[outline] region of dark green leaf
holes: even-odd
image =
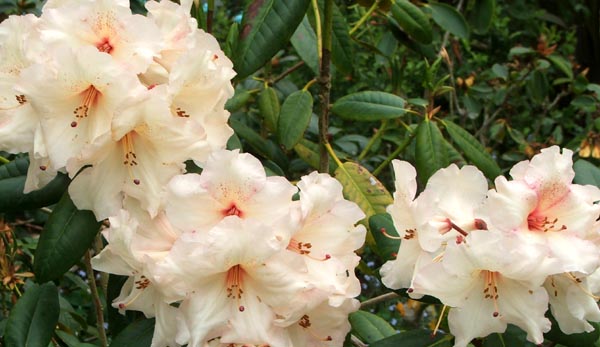
[[[392,15],[395,20],[403,31],[407,33],[411,37],[418,42],[422,44],[428,44],[432,42],[433,37],[431,25],[427,16],[423,12],[422,10],[407,0],[397,0],[392,6]]]
[[[112,347],[121,347],[125,346],[130,347],[147,347],[151,345],[152,339],[154,332],[155,318],[151,319],[147,319],[136,321],[129,325],[124,329],[115,337],[110,345]]]
[[[432,121],[426,120],[421,123],[417,128],[415,153],[416,165],[419,179],[424,186],[428,180],[436,171],[449,165],[446,148],[444,143],[444,139],[436,123]]]
[[[495,10],[496,4],[496,0],[476,0],[472,9],[469,14],[468,19],[474,31],[479,34],[485,34],[488,30],[492,22]]]
[[[430,330],[417,329],[415,330],[410,330],[401,332],[370,344],[370,347],[394,347],[398,346],[407,347],[450,347],[454,345],[451,343],[452,337],[443,333],[439,332],[433,337]]]
[[[51,205],[57,202],[66,190],[70,181],[67,175],[61,173],[44,187],[26,194],[23,194],[29,162],[27,158],[20,158],[1,166],[0,167],[0,195],[3,199],[0,199],[0,212],[9,212],[29,209],[33,209]]]
[[[376,247],[375,249],[377,253],[383,261],[391,260],[396,258],[396,253],[398,252],[401,240],[393,239],[385,235],[384,232],[388,235],[397,237],[398,235],[393,223],[391,216],[387,213],[381,213],[371,216],[369,219],[369,227],[375,241]]]
[[[307,90],[300,90],[289,95],[285,100],[281,108],[280,116],[278,122],[277,132],[279,143],[283,145],[288,150],[293,148],[300,140],[303,136],[309,124],[312,115],[313,101],[312,95]]]
[[[287,158],[281,149],[276,144],[269,140],[267,140],[262,137],[251,128],[234,118],[230,118],[229,123],[239,137],[245,140],[259,155],[272,160],[281,167],[287,167]]]
[[[77,209],[68,195],[64,194],[50,216],[41,234],[35,256],[34,269],[37,281],[41,283],[59,278],[75,264],[81,258],[92,243],[100,227],[100,223],[96,221],[94,214],[90,211]]]
[[[526,85],[526,89],[527,93],[532,100],[538,103],[543,102],[547,95],[549,90],[549,86],[547,78],[545,74],[539,70],[535,70],[530,76],[528,80]]]
[[[317,37],[306,15],[291,38],[291,43],[299,56],[312,71],[315,75],[319,75],[319,59],[317,49]]]
[[[280,50],[288,41],[302,20],[310,2],[309,0],[288,0],[284,1],[274,0],[258,0],[250,2],[244,13],[241,30],[236,51],[233,57],[234,67],[238,74],[237,78],[241,79],[250,75],[260,68]]]
[[[515,55],[521,55],[535,53],[535,50],[531,49],[533,48],[526,47],[522,47],[518,46],[520,47],[515,47],[511,48],[508,55],[510,60]]]
[[[554,66],[562,72],[566,74],[569,79],[573,79],[573,72],[572,67],[570,62],[561,56],[554,54],[545,57],[553,64],[554,64]]]
[[[277,129],[278,120],[280,112],[280,104],[277,95],[276,91],[270,87],[266,87],[259,95],[258,100],[258,104],[259,110],[267,128],[273,132],[275,132]]]
[[[567,334],[561,331],[557,322],[551,315],[550,319],[552,323],[551,330],[543,336],[547,339],[567,347],[571,347],[592,346],[599,339],[600,335],[600,323],[594,322],[589,323],[594,327],[594,331],[589,333],[585,333]]]
[[[598,104],[594,97],[593,97],[589,95],[579,95],[574,99],[572,100],[571,105],[576,107],[584,111],[589,112],[593,112],[597,109],[598,105]]]
[[[443,123],[450,136],[454,142],[463,152],[467,158],[485,174],[485,176],[492,180],[501,174],[501,170],[496,162],[486,150],[484,146],[468,132],[459,126],[450,121],[444,121]]]
[[[501,334],[492,334],[485,338],[483,342],[483,347],[511,347],[515,346],[524,347],[532,347],[536,346],[536,345],[526,340],[526,333],[519,328],[513,325],[509,324],[506,331]]]
[[[365,343],[369,344],[395,334],[396,332],[394,328],[386,321],[377,315],[363,311],[358,311],[349,315],[349,321],[352,327],[353,333],[359,337]]]
[[[248,101],[252,94],[252,92],[247,90],[240,89],[236,89],[233,97],[227,100],[225,105],[225,109],[232,113],[242,108]]]
[[[315,169],[320,169],[320,161],[319,148],[318,144],[312,142],[306,139],[302,139],[294,146],[294,150],[300,159],[301,158],[305,162]],[[330,167],[329,173],[332,174],[336,168],[334,161],[329,161]]]
[[[574,181],[576,184],[587,185],[592,185],[600,187],[600,169],[590,162],[582,159],[579,159],[574,163],[573,168],[575,172],[575,176]]]
[[[467,23],[462,14],[453,7],[444,3],[430,2],[428,5],[432,11],[432,19],[445,30],[462,39],[468,39],[469,35],[469,28]]]
[[[332,107],[332,112],[342,118],[347,120],[364,121],[374,121],[388,119],[398,118],[405,113],[405,100],[398,96],[389,93],[374,91],[364,91],[345,96],[337,100]]]
[[[46,283],[42,285],[34,284],[27,289],[24,294],[17,302],[10,313],[6,327],[6,332],[4,338],[6,345],[12,347],[45,347],[50,343],[59,315],[60,307],[59,309],[58,291],[56,287],[53,283]]]

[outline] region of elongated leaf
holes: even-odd
[[[485,149],[482,144],[468,132],[459,126],[450,121],[444,121],[443,123],[450,136],[454,142],[464,153],[467,158],[485,174],[485,176],[492,180],[501,174],[501,170],[497,163]]]
[[[277,95],[276,91],[270,87],[266,87],[259,95],[258,100],[258,104],[259,110],[267,128],[273,132],[275,132],[277,129],[278,120],[280,112],[280,104]]]
[[[264,157],[272,160],[281,167],[287,168],[288,163],[287,158],[281,149],[272,141],[263,138],[251,128],[238,120],[230,117],[229,123],[239,137],[243,139],[259,154]]]
[[[390,93],[375,91],[364,91],[345,96],[337,100],[332,107],[332,112],[342,118],[347,120],[364,121],[374,121],[386,119],[392,119],[401,117],[405,112],[405,99]]]
[[[115,337],[109,347],[120,347],[124,346],[131,347],[147,347],[151,345],[153,335],[154,331],[155,319],[145,319],[136,321],[129,325],[124,329]]]
[[[416,165],[419,179],[424,186],[427,181],[436,171],[449,165],[447,153],[444,143],[444,139],[436,123],[433,121],[426,120],[420,124],[417,129],[415,154],[416,158]]]
[[[67,271],[81,258],[92,243],[100,227],[100,223],[96,221],[94,214],[90,211],[77,209],[68,195],[64,195],[54,209],[47,222],[41,235],[35,255],[34,270],[37,281],[41,283],[59,278]]]
[[[11,311],[7,322],[4,339],[6,346],[17,347],[32,347],[36,346],[45,347],[50,343],[59,315],[60,307],[59,309],[58,291],[56,287],[53,283],[46,283],[42,285],[34,284],[26,290],[25,294],[19,299]]]
[[[393,17],[403,31],[407,33],[413,39],[422,44],[428,44],[432,42],[433,37],[431,24],[430,24],[429,20],[422,10],[407,0],[396,0],[391,7]]]
[[[450,347],[454,345],[451,342],[451,337],[443,333],[439,332],[433,337],[430,330],[418,329],[412,330],[404,331],[377,341],[371,344],[370,347],[394,347],[398,346],[409,347]]]
[[[319,59],[317,50],[317,36],[307,17],[305,17],[297,28],[290,40],[294,48],[299,56],[312,71],[315,75],[319,75]]]
[[[485,34],[488,30],[492,22],[493,17],[495,12],[496,4],[496,0],[476,0],[472,9],[469,14],[468,19],[474,31],[479,34]]]
[[[384,232],[388,235],[397,237],[398,234],[394,226],[393,221],[390,215],[386,213],[382,213],[371,216],[369,219],[369,227],[372,233],[376,246],[375,251],[384,261],[395,259],[400,245],[400,240],[391,238],[385,235]]]
[[[1,166],[0,167],[0,198],[0,212],[6,212],[19,211],[38,208],[54,204],[58,201],[67,188],[70,181],[67,175],[60,173],[54,179],[41,189],[25,194],[23,192],[25,185],[26,178],[29,161],[27,158],[20,158]]]
[[[574,164],[573,167],[575,174],[574,182],[578,184],[584,185],[588,184],[600,187],[600,169],[590,162],[582,159],[578,159]]]
[[[386,321],[377,315],[363,311],[357,311],[349,315],[349,321],[352,327],[353,333],[359,337],[364,343],[370,344],[389,336],[396,334],[395,329]]]
[[[270,59],[287,43],[301,21],[311,0],[258,0],[249,2],[249,7],[245,10],[239,39],[237,43],[237,49],[233,57],[234,67],[237,73],[237,78],[241,79],[250,75],[260,68]]]
[[[505,332],[501,334],[492,334],[486,337],[483,342],[483,347],[510,347],[514,346],[525,347],[532,347],[536,346],[536,345],[526,340],[527,334],[521,329],[513,325],[509,324]]]
[[[573,72],[571,63],[567,60],[561,56],[554,54],[547,56],[546,57],[557,68],[566,75],[569,79],[573,79]]]
[[[306,139],[302,139],[294,146],[294,150],[299,157],[308,164],[315,169],[319,169],[320,165],[320,161],[319,148],[317,144]],[[330,160],[329,165],[330,163],[329,173],[332,175],[336,167],[334,162]]]
[[[300,90],[289,95],[284,102],[282,106],[278,123],[278,129],[277,133],[279,142],[281,144],[287,149],[292,149],[300,140],[303,136],[309,124],[312,115],[313,101],[312,95],[308,91]]]
[[[428,5],[432,11],[432,19],[445,30],[448,31],[458,37],[464,39],[468,39],[469,35],[469,26],[461,13],[451,6],[443,3],[429,2]]]

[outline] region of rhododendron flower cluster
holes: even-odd
[[[223,149],[233,132],[227,123],[226,100],[233,95],[231,61],[224,55],[214,37],[197,28],[196,20],[190,17],[191,0],[180,5],[170,1],[147,1],[148,16],[133,15],[126,0],[49,0],[39,18],[33,16],[11,17],[0,25],[0,48],[5,58],[0,64],[0,150],[16,153],[29,152],[30,164],[25,192],[41,188],[60,171],[70,176],[69,194],[77,208],[91,210],[99,221],[108,218],[110,226],[102,232],[108,244],[92,261],[97,270],[129,277],[113,305],[121,311],[135,310],[157,319],[152,346],[262,345],[277,346],[341,346],[349,329],[348,314],[358,309],[359,282],[353,271],[360,259],[354,252],[364,243],[366,228],[355,224],[366,216],[357,205],[343,198],[341,184],[328,175],[315,173],[302,177],[296,187],[282,177],[267,177],[261,162],[250,155]],[[184,174],[188,159],[202,167],[202,174]]]
[[[465,346],[474,338],[505,331],[508,323],[518,326],[527,333],[527,339],[538,344],[543,342],[543,333],[550,331],[550,320],[544,315],[549,307],[561,330],[568,334],[594,330],[588,321],[600,321],[600,311],[588,279],[598,268],[600,261],[598,218],[600,214],[600,188],[573,184],[572,151],[554,146],[543,150],[529,161],[520,162],[510,170],[511,181],[502,176],[496,178],[493,189],[489,190],[485,176],[473,166],[465,166],[460,169],[454,165],[438,171],[431,177],[422,193],[415,198],[417,187],[414,168],[408,163],[399,161],[393,162],[396,178],[395,203],[387,208],[402,239],[397,258],[384,264],[380,271],[384,285],[394,289],[407,288],[413,298],[430,295],[438,298],[450,308],[448,317],[450,330],[456,337],[455,346]]]
[[[3,56],[1,74],[0,149],[12,152],[29,152],[31,164],[25,191],[41,188],[61,170],[74,179],[68,190],[78,207],[93,210],[99,220],[118,214],[125,197],[135,199],[152,217],[158,214],[161,189],[174,175],[184,172],[184,161],[192,159],[201,165],[213,151],[223,148],[233,131],[227,124],[229,114],[224,107],[226,100],[234,94],[230,80],[235,74],[230,60],[224,55],[214,37],[197,28],[196,21],[189,16],[191,1],[180,5],[169,1],[147,2],[148,16],[131,14],[128,1],[104,0],[100,1],[48,1],[40,18],[29,16],[12,17],[0,25],[0,37]]]
[[[217,151],[210,156],[201,174],[178,175],[171,180],[166,189],[165,209],[152,219],[146,214],[139,216],[124,210],[110,220],[111,227],[103,232],[109,244],[93,262],[96,269],[130,277],[113,305],[122,310],[138,310],[157,318],[153,346],[203,346],[207,343],[244,344],[279,346],[340,346],[350,328],[346,315],[358,309],[358,301],[353,298],[360,293],[360,285],[353,272],[360,259],[354,252],[364,241],[366,229],[354,224],[365,216],[357,206],[343,198],[341,184],[326,174],[313,173],[302,178],[297,188],[281,177],[267,177],[261,163],[249,154],[241,154],[237,151]],[[300,200],[291,199],[299,189]]]

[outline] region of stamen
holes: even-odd
[[[533,231],[552,232],[556,232],[566,230],[567,228],[564,224],[559,227],[556,226],[559,218],[554,218],[553,220],[549,220],[547,216],[539,216],[531,214],[529,215],[527,220],[529,229]]]
[[[303,315],[299,321],[298,323],[302,328],[306,329],[308,333],[316,339],[322,341],[326,342],[327,341],[332,341],[332,337],[329,335],[324,338],[315,334],[312,330],[311,327],[312,323],[311,325],[310,319],[308,315]]]
[[[404,238],[406,238],[406,236],[404,237],[390,235],[384,227],[382,227],[381,229],[380,227],[380,232],[386,237],[390,239],[397,240],[401,240]],[[407,236],[409,235],[414,235],[414,233],[415,231],[411,229],[412,230],[406,230],[407,234]],[[412,236],[408,238],[412,238],[414,236]]]
[[[74,109],[73,113],[76,118],[80,119],[87,118],[93,104],[96,100],[99,93],[99,91],[92,85],[82,92],[83,94],[83,99],[81,104]],[[72,122],[70,126],[74,127]]]
[[[485,299],[489,299],[493,300],[494,307],[495,311],[492,313],[493,317],[499,317],[499,312],[497,300],[499,296],[498,294],[498,290],[496,282],[496,275],[499,273],[491,271],[485,270],[485,278],[486,284],[483,291]]]
[[[26,103],[27,101],[26,97],[23,95],[15,95],[16,101],[19,103],[16,105],[8,107],[4,107],[0,108],[1,111],[5,111],[12,110],[16,109]]]
[[[325,253],[324,258],[318,258],[311,255],[311,252],[312,244],[307,242],[300,242],[295,239],[293,237],[287,247],[288,250],[298,253],[298,254],[307,256],[312,259],[319,261],[323,261],[327,260],[331,258],[331,254],[326,254]]]
[[[432,336],[436,336],[437,332],[439,329],[441,323],[444,316],[445,311],[447,307],[447,305],[444,305],[441,312],[440,313],[437,323],[434,330],[432,334]]]
[[[123,137],[121,141],[123,148],[124,155],[124,159],[123,163],[127,168],[130,177],[135,185],[139,185],[141,183],[139,179],[134,176],[132,169],[133,167],[138,165],[137,156],[134,149],[133,142],[133,136],[134,136],[133,132],[129,132]]]
[[[239,264],[229,269],[226,276],[226,283],[227,297],[231,298],[236,300],[238,307],[239,312],[245,312],[245,307],[239,303],[244,292],[242,288],[242,284],[244,271]]]
[[[563,273],[570,279],[571,279],[582,292],[590,297],[596,301],[600,300],[600,296],[597,296],[590,292],[589,289],[585,288],[582,283],[582,279],[579,278],[575,276],[572,273],[568,272],[567,273]]]
[[[143,292],[151,283],[145,276],[141,276],[139,280],[134,282],[135,284],[135,288],[140,290],[139,291],[129,302],[125,303],[119,303],[118,307],[121,311],[122,310],[129,306],[139,298],[139,297]]]
[[[183,110],[179,107],[177,107],[175,111],[176,115],[179,117],[185,118],[189,118],[191,116],[184,110]]]

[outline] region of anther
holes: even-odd
[[[383,226],[381,229],[380,227],[380,232],[386,237],[390,239],[399,240],[403,239],[403,237],[395,236],[389,234]]]
[[[74,122],[71,122],[70,126],[74,128],[77,127],[78,123],[76,121],[72,121]]]
[[[487,225],[487,223],[483,220],[478,218],[474,220],[474,226],[476,230],[488,230]]]
[[[245,311],[245,307],[242,305],[240,305],[238,309],[239,309],[240,312],[244,312]]]
[[[39,166],[39,169],[43,171],[44,171],[48,168],[44,165],[40,165],[42,166]]]
[[[135,185],[139,185],[141,183],[139,179],[134,179],[133,182]]]

